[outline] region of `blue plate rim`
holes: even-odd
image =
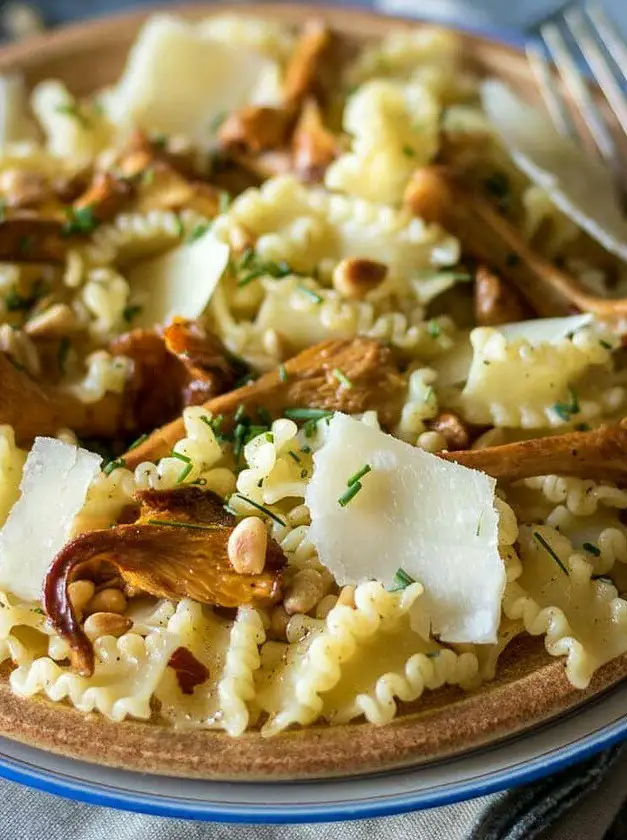
[[[37,790],[87,804],[156,816],[194,820],[249,824],[272,824],[329,822],[391,816],[413,811],[448,805],[533,782],[590,757],[627,739],[627,716],[580,740],[577,744],[557,749],[551,755],[525,761],[515,769],[505,768],[488,775],[480,781],[448,783],[434,792],[417,791],[387,796],[383,801],[301,806],[290,805],[276,806],[225,805],[175,802],[162,796],[133,792],[126,796],[109,792],[100,783],[83,780],[82,787],[65,780],[58,772],[41,768],[29,769],[23,761],[0,755],[0,777]],[[518,50],[523,49],[526,39],[522,33],[512,29],[496,26],[471,26],[458,21],[442,22],[432,17],[415,17],[416,21],[436,24],[473,36],[487,39]]]

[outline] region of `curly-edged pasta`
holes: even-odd
[[[218,697],[222,714],[221,724],[230,736],[240,735],[247,729],[249,721],[249,711],[248,704],[255,698],[254,675],[260,664],[259,647],[267,639],[260,615],[253,609],[241,607],[232,628],[222,675],[218,684]]]

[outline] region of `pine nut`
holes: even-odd
[[[341,590],[338,597],[337,601],[337,605],[344,605],[353,608],[355,607],[355,602],[354,597],[355,591],[355,587],[351,585],[345,585]]]
[[[287,641],[286,630],[290,617],[286,612],[283,606],[279,605],[273,609],[270,622],[269,635],[272,639],[280,641]]]
[[[258,517],[250,516],[241,520],[234,529],[228,540],[227,551],[230,563],[238,574],[259,574],[264,570],[268,537],[266,527],[262,520]]]
[[[361,299],[370,291],[378,287],[386,278],[389,269],[385,264],[371,260],[359,258],[347,258],[338,263],[333,272],[332,281],[334,288],[345,297],[355,299]]]
[[[91,615],[85,620],[84,627],[85,633],[92,641],[102,636],[109,636],[120,637],[130,629],[132,625],[132,620],[120,614],[109,612],[96,612]]]
[[[318,571],[311,569],[301,569],[294,577],[288,585],[283,605],[286,613],[292,615],[299,613],[306,614],[312,610],[325,593],[325,586],[322,576]]]
[[[338,599],[336,595],[329,594],[323,597],[318,603],[316,607],[315,615],[317,619],[325,619],[336,604]]]
[[[43,337],[63,337],[67,331],[71,330],[76,325],[76,318],[74,313],[67,304],[58,303],[54,304],[44,311],[30,318],[27,322],[24,328],[26,333],[32,336]]]
[[[68,589],[68,597],[75,613],[80,617],[85,607],[94,595],[95,590],[95,586],[93,582],[88,580],[77,580],[69,584]]]
[[[85,614],[89,615],[95,613],[101,612],[116,613],[120,614],[125,611],[127,604],[127,600],[123,592],[118,589],[108,588],[96,593],[85,606]]]

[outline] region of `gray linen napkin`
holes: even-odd
[[[253,840],[406,840],[586,840],[625,840],[627,836],[627,747],[611,749],[586,762],[523,788],[436,809],[387,818],[300,826],[262,826],[230,825],[158,818],[76,803],[0,780],[0,840],[170,840]],[[523,29],[561,4],[560,0],[526,0],[505,4],[500,0],[350,0],[350,5],[373,5],[395,14],[417,14],[445,22],[456,22],[472,26],[499,24]],[[45,22],[57,23],[131,7],[151,4],[152,0],[92,0],[87,4],[73,0],[41,0],[37,5]],[[627,30],[627,3],[623,0],[606,0],[605,6]],[[0,0],[0,9],[9,5]]]

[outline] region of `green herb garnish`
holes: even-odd
[[[285,526],[286,523],[279,517],[266,507],[257,503],[245,496],[237,492],[235,495],[255,508],[260,511],[264,513],[280,525]]]
[[[232,199],[228,192],[224,191],[220,193],[219,200],[219,213],[222,214],[226,213],[229,209],[231,204]]]
[[[404,155],[409,158],[413,158],[416,157],[416,153],[415,149],[411,146],[407,144],[403,146],[402,150]]]
[[[148,434],[144,433],[139,437],[128,447],[129,451],[130,451],[136,448],[141,445],[144,441],[148,439]]]
[[[563,573],[568,576],[569,574],[568,570],[557,554],[541,534],[537,532],[533,532],[533,536],[557,564]]]
[[[415,582],[415,579],[408,574],[403,568],[399,568],[395,574],[393,584],[388,591],[393,592],[403,590]]]
[[[362,487],[361,483],[357,482],[348,487],[348,489],[338,498],[338,502],[341,507],[347,506],[354,497],[361,491]]]
[[[154,184],[155,178],[155,173],[153,167],[146,169],[142,174],[142,178],[141,178],[143,186],[150,186]]]
[[[600,346],[607,350],[613,350],[613,345],[606,341],[601,339],[599,342]]]
[[[132,304],[125,306],[122,312],[122,317],[126,323],[131,323],[135,316],[141,312],[143,308],[141,305],[135,304]]]
[[[313,408],[286,408],[283,413],[286,418],[296,421],[300,420],[305,421],[318,420],[333,417],[334,412],[329,410]]]
[[[20,238],[18,242],[18,250],[21,255],[27,256],[32,253],[35,242],[35,237],[32,235],[28,235]]]
[[[601,552],[599,548],[595,545],[589,542],[584,542],[582,547],[583,547],[585,551],[597,557],[600,556]]]
[[[124,458],[120,458],[109,461],[103,468],[102,471],[107,476],[117,469],[126,467],[126,463]]]
[[[181,238],[184,236],[185,230],[183,222],[180,216],[177,215],[175,220],[176,232],[176,237]]]
[[[333,375],[338,381],[341,385],[347,389],[351,389],[353,386],[352,382],[340,369],[336,368],[333,371]]]
[[[370,472],[372,468],[369,464],[365,464],[361,469],[350,477],[347,482],[347,486],[351,486],[359,482],[361,478],[362,478]]]
[[[5,199],[4,198],[0,198],[0,222],[4,221],[6,216],[6,211],[7,203]]]
[[[196,225],[190,233],[185,240],[187,244],[191,244],[199,239],[204,236],[210,227],[210,222],[202,223]]]
[[[214,116],[210,122],[209,126],[210,130],[214,134],[218,132],[228,115],[228,111],[223,111],[218,113]]]
[[[53,109],[58,113],[73,119],[77,121],[83,128],[90,128],[90,122],[86,116],[81,112],[76,104],[67,103],[58,105]]]
[[[309,288],[301,283],[297,285],[298,290],[307,295],[317,304],[321,304],[323,301],[323,297],[314,290]]]
[[[441,326],[436,320],[430,319],[427,324],[427,329],[429,336],[435,339],[441,336]]]
[[[284,364],[281,364],[278,369],[279,377],[281,382],[285,382],[288,381],[288,374],[286,368]]]
[[[90,234],[98,226],[99,222],[95,215],[92,205],[88,205],[78,209],[71,207],[66,210],[67,219],[63,227],[63,234],[67,236],[75,234]]]
[[[292,450],[288,450],[288,455],[297,463],[301,463],[301,458]]]
[[[569,421],[573,415],[579,414],[580,409],[577,394],[570,386],[568,390],[569,396],[569,402],[565,403],[556,403],[553,408],[557,415],[564,421]]]

